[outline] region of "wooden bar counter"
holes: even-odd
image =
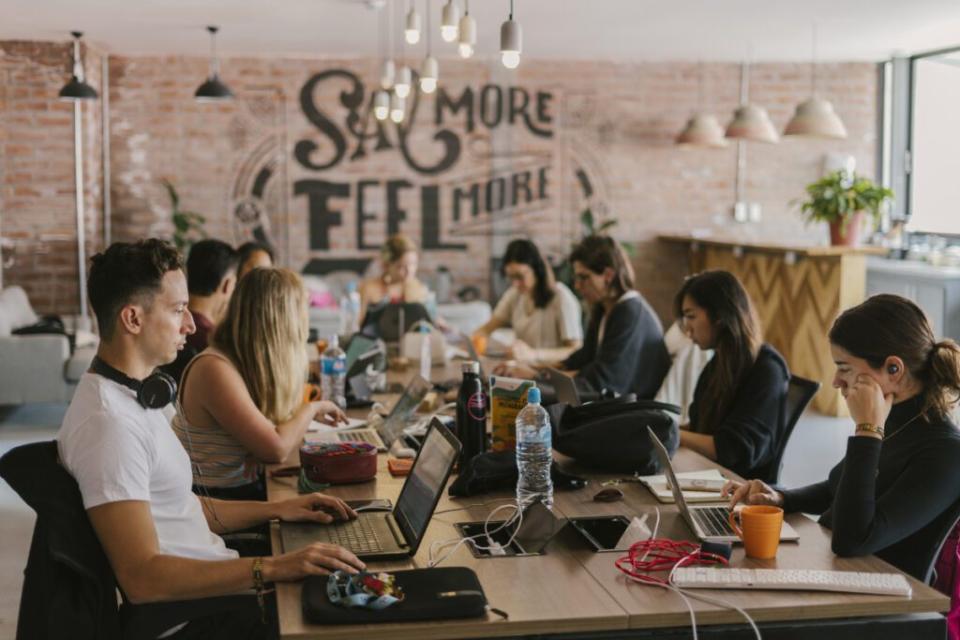
[[[840,394],[831,385],[835,370],[826,335],[840,311],[864,301],[866,293],[866,257],[883,253],[887,250],[877,247],[796,246],[677,235],[662,235],[659,240],[688,245],[690,272],[695,273],[707,269],[722,269],[732,272],[743,282],[755,305],[761,321],[765,339],[784,356],[792,373],[821,382],[822,386],[812,403],[814,409],[831,416],[848,415]]]

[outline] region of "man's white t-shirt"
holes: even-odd
[[[113,502],[132,500],[148,502],[156,528],[161,553],[195,559],[220,560],[236,558],[238,554],[225,546],[223,540],[210,530],[198,498],[191,489],[193,479],[189,458],[162,410],[149,410],[141,407],[131,389],[101,376],[87,372],[81,377],[57,437],[59,453],[64,465],[78,483],[86,509]]]
[[[562,283],[557,282],[553,297],[544,309],[536,307],[531,296],[527,294],[520,294],[513,285],[504,293],[493,312],[493,316],[503,325],[512,327],[517,338],[534,349],[563,347],[567,343],[572,341],[579,342],[584,338],[581,322],[581,307],[573,293]]]

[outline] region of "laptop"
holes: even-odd
[[[700,505],[692,506],[688,505],[680,488],[667,449],[648,425],[647,430],[664,472],[669,482],[676,503],[682,515],[691,529],[698,538],[703,541],[740,543],[740,539],[732,529],[728,521],[730,510],[726,505]],[[780,541],[797,541],[800,537],[785,519],[781,529]]]
[[[417,374],[412,379],[394,405],[389,415],[374,428],[326,430],[313,434],[308,435],[307,440],[314,442],[364,442],[375,445],[381,453],[387,451],[396,439],[402,436],[404,428],[408,425],[413,415],[431,388],[431,383]]]
[[[572,406],[579,406],[581,403],[580,394],[576,386],[574,378],[555,368],[548,367],[543,370],[547,383],[553,388],[556,402],[566,404]]]
[[[393,512],[361,512],[355,520],[327,525],[280,522],[280,532],[284,553],[294,551],[315,542],[338,544],[348,549],[363,560],[386,560],[413,556],[418,550],[460,451],[460,442],[439,420],[434,419],[408,477],[405,481]]]

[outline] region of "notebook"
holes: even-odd
[[[638,476],[639,481],[646,486],[661,503],[675,503],[674,495],[668,484],[666,475]],[[684,490],[682,494],[687,503],[720,502],[719,494],[715,492]],[[725,478],[718,469],[709,469],[687,472],[681,472],[675,474],[678,479],[687,478],[712,480]]]

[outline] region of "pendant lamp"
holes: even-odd
[[[742,63],[741,68],[741,105],[735,110],[733,119],[727,126],[725,133],[726,138],[768,143],[775,143],[779,141],[779,137],[770,120],[766,110],[759,106],[749,103],[749,69],[747,63]]]
[[[702,63],[698,70],[698,111],[688,121],[685,127],[677,137],[676,144],[711,148],[723,148],[727,146],[723,129],[714,115],[703,112],[703,83],[704,77]]]
[[[465,59],[469,58],[474,54],[477,37],[477,27],[475,19],[470,15],[469,6],[469,0],[466,0],[464,16],[460,20],[459,24],[458,47],[458,52],[461,57]]]
[[[441,36],[445,42],[454,42],[458,36],[458,27],[460,18],[458,6],[454,2],[454,0],[447,0],[447,3],[442,7]]]
[[[502,23],[500,33],[500,47],[502,64],[509,69],[513,69],[517,68],[520,62],[520,55],[522,51],[522,30],[519,24],[513,20],[514,8],[514,1],[510,0],[510,12],[507,21]]]
[[[90,85],[86,83],[82,59],[80,52],[80,41],[82,37],[82,32],[74,31],[70,33],[74,37],[73,46],[73,69],[72,76],[68,83],[62,87],[58,94],[60,99],[66,101],[89,100],[94,100],[98,98],[98,92]]]
[[[437,89],[439,71],[437,59],[432,56],[432,44],[431,21],[430,0],[426,0],[427,24],[427,54],[421,65],[420,74],[420,89],[423,93],[428,94],[432,93]]]
[[[814,23],[812,33],[811,90],[811,97],[797,106],[794,114],[784,130],[784,136],[799,136],[836,139],[845,139],[847,135],[846,128],[829,101],[817,97],[816,65],[817,49],[817,29]]]
[[[405,39],[408,44],[416,44],[420,41],[421,33],[421,18],[412,3],[406,15],[405,24]]]
[[[201,102],[215,101],[232,99],[234,96],[233,92],[219,79],[219,62],[216,53],[216,34],[219,28],[215,26],[208,26],[206,30],[210,33],[211,39],[211,49],[210,72],[206,81],[197,88],[194,95],[195,99]]]

